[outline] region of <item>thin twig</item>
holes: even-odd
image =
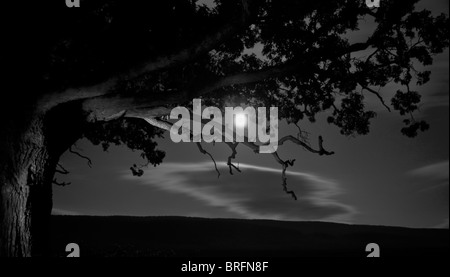
[[[62,166],[62,165],[58,163],[57,166],[58,168],[59,166],[59,170],[57,167],[55,170],[56,173],[59,173],[65,175],[71,173],[66,169]]]
[[[288,189],[287,182],[286,171],[289,166],[293,166],[296,159],[283,161],[279,156],[277,152],[274,152],[273,155],[276,161],[282,165],[282,177],[281,175],[282,181],[283,191],[292,196],[294,200],[297,200],[297,197],[294,191]]]
[[[230,174],[233,175],[232,169],[233,167],[236,171],[241,172],[241,170],[230,161],[233,159],[235,159],[237,153],[236,148],[237,147],[239,143],[238,142],[234,143],[230,142],[226,142],[226,143],[230,148],[232,151],[232,153],[228,158],[227,164],[229,167]]]
[[[196,143],[199,149],[199,150],[202,154],[209,155],[214,164],[216,172],[218,173],[218,178],[219,178],[221,174],[220,173],[219,169],[218,168],[215,160],[211,154],[203,148],[200,142],[198,142]]]
[[[324,149],[323,144],[323,139],[320,135],[318,139],[319,141],[319,148],[318,150],[313,148],[304,142],[291,135],[289,135],[279,139],[278,145],[280,146],[284,144],[284,142],[289,141],[302,146],[309,151],[320,155],[332,155],[335,153],[332,151],[328,151]]]
[[[89,167],[92,167],[92,162],[90,158],[83,155],[76,151],[72,150],[72,147],[70,147],[69,150],[69,152],[74,154],[88,161],[87,162],[87,163]]]
[[[362,86],[364,85],[360,84],[362,87],[364,89],[370,92],[376,96],[377,96],[377,97],[385,108],[386,108],[390,113],[391,111],[390,107],[386,104],[384,98],[379,94],[380,93],[372,89],[367,86]]]
[[[280,147],[285,141],[290,141],[303,147],[310,152],[315,153],[321,155],[332,155],[335,153],[332,151],[328,151],[324,149],[322,136],[318,136],[318,149],[315,149],[305,142],[291,135],[282,138],[277,142]],[[290,160],[284,161],[279,157],[277,152],[271,153],[275,157],[276,161],[282,165],[282,183],[283,189],[286,193],[291,195],[297,201],[297,197],[294,191],[288,189],[287,182],[286,171],[288,167],[294,165],[295,160]],[[228,158],[227,164],[229,168],[230,174],[233,175],[233,167],[236,171],[241,172],[240,167],[235,165],[230,161],[235,158],[237,153],[236,148],[238,146],[239,142],[234,143],[225,141],[232,151],[231,155]],[[165,129],[170,131],[172,124],[167,122],[162,122],[156,119],[152,118],[145,118],[146,121],[152,125]],[[255,153],[259,153],[260,146],[253,142],[247,141],[241,142],[241,143],[253,150]],[[201,145],[197,144],[200,150],[204,155]],[[192,139],[192,133],[191,136]]]
[[[52,182],[54,184],[60,186],[66,186],[71,184],[71,182],[58,182],[56,178],[54,178]]]

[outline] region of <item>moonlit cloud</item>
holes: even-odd
[[[295,191],[298,197],[297,202],[283,192],[281,184],[281,170],[277,169],[245,164],[239,164],[242,173],[229,174],[225,163],[217,163],[222,174],[219,179],[216,172],[212,169],[213,165],[209,162],[187,164],[183,163],[165,163],[142,177],[140,183],[168,192],[183,194],[208,206],[223,209],[234,214],[239,218],[256,219],[297,220],[316,220],[349,222],[355,211],[354,207],[338,202],[333,198],[342,192],[337,183],[312,174],[293,172],[288,172],[288,182],[289,188]],[[208,215],[208,211],[199,211],[199,214]],[[128,171],[124,178],[130,178]]]
[[[413,175],[427,177],[429,177],[439,179],[448,179],[449,177],[449,160],[437,163],[436,163],[418,168],[410,172]]]
[[[449,160],[445,161],[428,165],[412,170],[409,174],[414,177],[422,179],[426,185],[426,189],[434,189],[444,187],[448,187],[449,183]]]

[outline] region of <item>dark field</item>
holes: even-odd
[[[120,257],[124,256],[139,257],[332,257],[352,256],[357,257],[366,257],[365,247],[368,243],[375,242],[380,246],[380,256],[449,256],[449,231],[442,229],[416,229],[393,227],[353,225],[319,222],[293,222],[262,220],[217,219],[174,217],[127,217],[115,216],[109,217],[87,216],[52,216],[52,253],[56,256],[66,256],[65,247],[68,243],[74,242],[80,246],[80,256]]]

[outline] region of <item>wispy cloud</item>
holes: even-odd
[[[212,207],[225,209],[240,218],[256,219],[260,218],[282,220],[319,220],[349,222],[356,211],[353,207],[339,202],[333,198],[343,192],[337,183],[312,174],[297,172],[288,172],[288,184],[296,193],[299,199],[295,202],[290,196],[284,193],[281,186],[281,173],[279,169],[244,164],[240,164],[241,173],[228,175],[226,163],[217,163],[223,174],[218,178],[212,167],[211,162],[187,164],[183,163],[165,163],[142,177],[142,184],[154,187],[167,192],[180,193],[185,195]],[[198,211],[207,216],[208,211]],[[128,171],[123,178],[130,178]]]
[[[449,160],[441,162],[435,163],[418,168],[413,170],[409,172],[410,175],[424,179],[424,183],[428,186],[423,189],[433,189],[443,187],[448,187],[449,183]]]
[[[445,161],[428,165],[415,169],[411,171],[411,174],[415,175],[432,177],[442,179],[448,179],[449,177],[449,160]]]

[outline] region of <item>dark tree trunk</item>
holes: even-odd
[[[52,204],[51,185],[57,158],[50,156],[50,152],[46,144],[43,120],[36,119],[31,122],[26,130],[7,130],[6,138],[2,139],[2,155],[1,164],[0,233],[0,255],[5,256],[21,256],[42,255],[46,254],[46,242]]]
[[[50,112],[43,116],[31,116],[26,119],[24,115],[18,119],[13,119],[6,122],[3,134],[0,135],[0,256],[12,256],[16,257],[29,256],[46,256],[50,254],[49,232],[52,206],[52,184],[56,166],[62,153],[68,149],[80,136],[80,117],[76,117],[73,107],[61,107]]]

